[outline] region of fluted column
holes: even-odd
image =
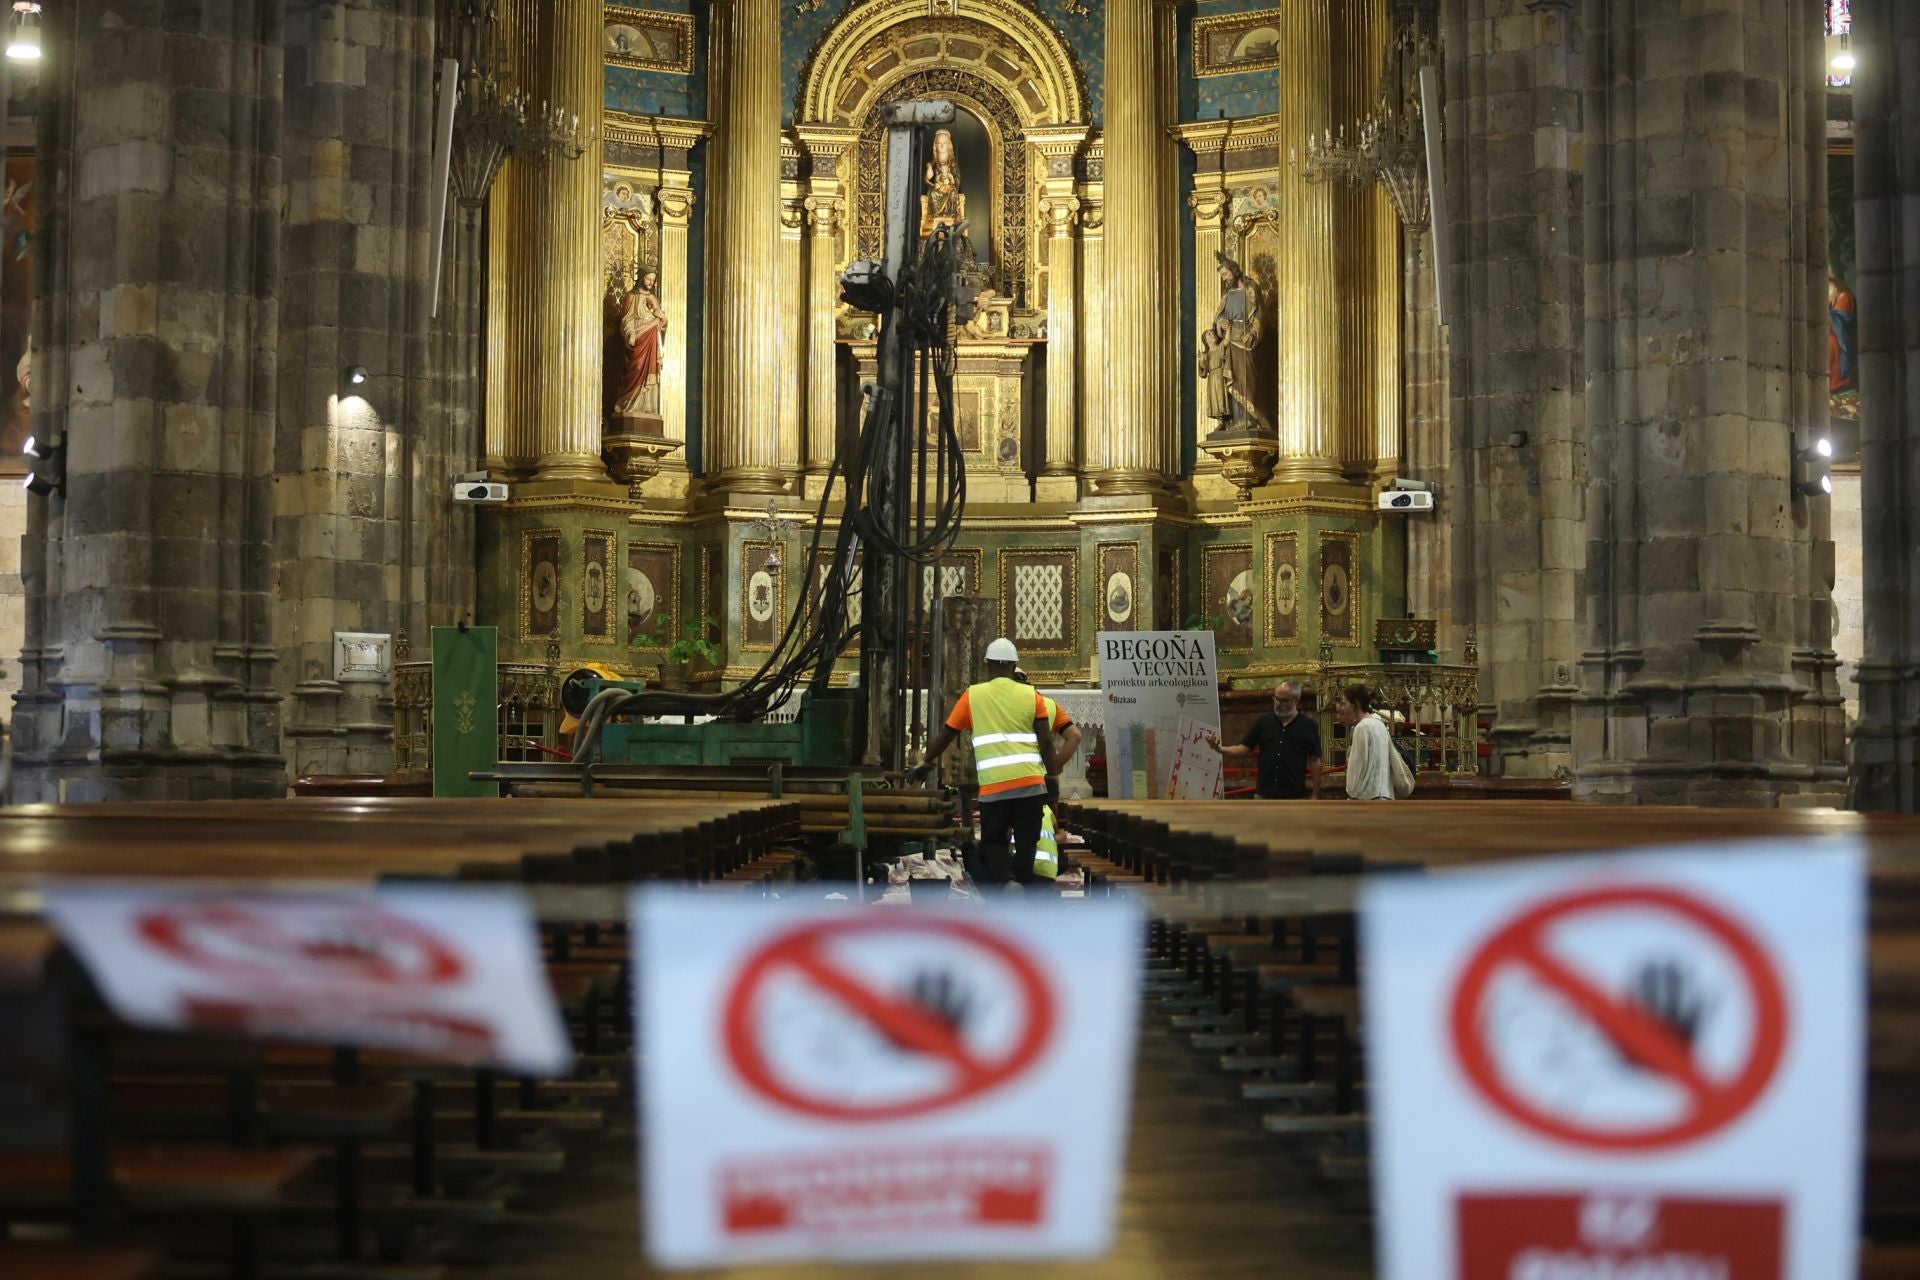
[[[1109,405],[1107,429],[1097,438],[1095,489],[1101,495],[1159,491],[1169,486],[1177,370],[1166,356],[1164,339],[1179,302],[1173,259],[1172,190],[1174,167],[1168,135],[1170,86],[1161,64],[1173,55],[1173,39],[1160,49],[1160,0],[1109,0],[1106,30],[1106,158],[1117,180],[1107,193],[1106,334],[1110,358],[1106,368]]]
[[[1203,350],[1202,336],[1212,325],[1220,305],[1222,292],[1215,256],[1225,249],[1225,221],[1231,199],[1224,186],[1224,173],[1196,175],[1196,190],[1187,198],[1195,229],[1194,263],[1195,305],[1195,352]],[[1196,395],[1195,416],[1195,438],[1204,437],[1219,424],[1205,417],[1205,399]]]
[[[1106,334],[1107,309],[1101,293],[1106,281],[1106,209],[1104,191],[1104,134],[1090,141],[1085,163],[1086,179],[1080,187],[1080,253],[1083,287],[1080,297],[1080,314],[1083,321],[1079,357],[1081,409],[1077,455],[1088,473],[1098,464],[1100,441],[1104,440],[1108,419],[1108,383],[1105,375],[1108,348]]]
[[[545,186],[544,169],[531,157],[509,157],[497,178],[488,200],[489,268],[488,272],[486,449],[488,470],[504,478],[530,470],[538,451],[535,427],[538,388],[541,382],[534,339],[540,264],[535,241]],[[540,18],[534,0],[502,0],[498,20],[508,70],[516,83],[537,98],[541,71],[538,59]]]
[[[816,498],[836,453],[839,435],[836,311],[846,212],[846,186],[839,166],[858,138],[857,130],[835,126],[802,125],[796,129],[810,162],[805,208],[810,230],[807,246],[805,401],[805,494]]]
[[[1078,498],[1080,391],[1078,371],[1079,317],[1082,312],[1077,234],[1082,202],[1076,191],[1075,161],[1087,137],[1087,128],[1077,125],[1037,127],[1026,131],[1042,178],[1040,207],[1047,227],[1047,408],[1044,452],[1036,493],[1040,501],[1072,501]]]
[[[725,55],[716,94],[725,100],[724,122],[717,140],[722,180],[712,228],[714,269],[707,295],[715,304],[713,376],[704,399],[709,429],[707,459],[709,487],[717,492],[784,493],[798,465],[797,440],[784,439],[778,430],[780,373],[779,326],[783,312],[778,294],[780,241],[779,153],[781,144],[779,7],[775,0],[714,0],[713,22]]]
[[[1337,186],[1310,184],[1292,165],[1281,165],[1276,179],[1286,226],[1280,242],[1278,296],[1280,370],[1278,479],[1339,479],[1339,429],[1342,418],[1340,340],[1341,297],[1337,285],[1334,212],[1339,193]],[[1279,135],[1285,148],[1303,151],[1307,138],[1323,135],[1332,125],[1332,20],[1327,5],[1291,2],[1281,7],[1275,20],[1281,31]]]
[[[600,151],[605,76],[601,52],[603,0],[552,0],[548,21],[552,24],[542,47],[547,95],[553,109],[577,120],[589,147],[579,160],[551,159],[544,165],[546,202],[539,221],[541,281],[536,342],[542,373],[538,409],[536,478],[542,480],[605,480],[608,474],[601,460],[603,351],[600,221],[602,174]]]
[[[685,442],[687,438],[687,393],[689,382],[687,366],[689,231],[695,197],[687,185],[690,176],[682,173],[665,174],[657,196],[661,217],[661,303],[668,319],[662,365],[660,407],[664,434],[668,439]]]

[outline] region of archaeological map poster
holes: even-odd
[[[1103,699],[1109,797],[1127,799],[1213,799],[1223,794],[1220,755],[1205,740],[1206,733],[1217,733],[1221,722],[1214,634],[1209,631],[1102,632],[1096,637]]]

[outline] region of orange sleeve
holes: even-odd
[[[1035,697],[1035,706],[1034,719],[1046,722],[1048,716],[1045,697],[1036,690]]]
[[[1073,724],[1072,719],[1058,703],[1056,703],[1054,720],[1051,727],[1056,732],[1062,732],[1066,728]]]
[[[946,720],[946,725],[955,730],[970,730],[973,725],[970,702],[970,690],[963,692]]]

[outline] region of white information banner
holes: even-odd
[[[88,970],[115,1012],[131,1023],[162,1029],[381,1047],[534,1075],[561,1075],[571,1069],[571,1048],[542,965],[536,928],[527,904],[516,894],[488,889],[390,888],[350,892],[253,891],[220,886],[55,883],[43,887],[47,917]]]
[[[1109,797],[1119,799],[1210,799],[1223,795],[1220,757],[1200,736],[1206,731],[1218,732],[1221,723],[1214,633],[1202,632],[1100,632],[1097,637],[1100,680],[1105,702],[1104,722]]]
[[[705,1267],[766,1260],[1095,1257],[1113,1243],[1137,1025],[1140,913],[1130,901],[1001,905],[991,912],[911,908],[865,913],[844,904],[794,904],[646,889],[635,893],[643,1206],[648,1254],[661,1267]]]
[[[1362,901],[1376,1206],[1383,1280],[1528,1280],[1535,1277],[1697,1277],[1718,1280],[1823,1280],[1855,1274],[1863,1112],[1865,893],[1861,851],[1806,853],[1803,845],[1763,844],[1544,862],[1369,882]]]

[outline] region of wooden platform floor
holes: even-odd
[[[1343,1212],[1305,1162],[1286,1159],[1284,1143],[1260,1133],[1258,1109],[1236,1098],[1237,1082],[1179,1039],[1150,1000],[1144,1014],[1129,1161],[1117,1248],[1111,1257],[1090,1263],[1013,1265],[1007,1263],[760,1267],[679,1275],[727,1276],[729,1280],[821,1280],[849,1275],[944,1280],[1359,1280],[1372,1276],[1370,1226],[1351,1212]],[[665,1274],[640,1265],[635,1170],[630,1151],[609,1140],[577,1148],[568,1176],[543,1187],[506,1228],[475,1244],[455,1274],[480,1280],[622,1280]]]

